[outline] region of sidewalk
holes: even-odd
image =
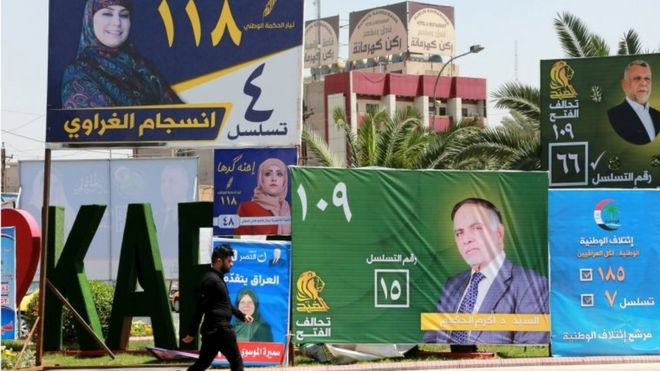
[[[549,357],[539,358],[495,359],[483,360],[479,359],[459,360],[415,361],[408,362],[374,363],[355,364],[340,366],[322,366],[270,368],[272,370],[319,371],[326,370],[330,371],[349,370],[482,370],[495,367],[498,371],[512,370],[519,371],[539,370],[550,371],[560,370],[581,371],[612,371],[649,370],[660,371],[660,355],[657,356],[626,356],[553,358]]]
[[[460,370],[480,370],[497,369],[497,371],[633,371],[660,371],[660,355],[652,356],[616,356],[552,358],[548,357],[536,358],[500,359],[478,360],[473,359],[467,360],[447,360],[426,361],[363,363],[347,365],[323,365],[288,367],[250,367],[245,370],[260,371],[284,370],[289,371],[326,371],[371,370]],[[118,371],[125,370],[135,371],[139,370],[152,371],[185,371],[186,366],[177,367],[167,366],[161,366],[147,367],[142,366],[138,368],[95,368],[59,369],[60,370],[74,370],[78,371],[102,369],[106,371],[114,370]]]

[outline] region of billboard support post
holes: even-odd
[[[38,314],[37,318],[44,318],[46,277],[46,270],[48,235],[48,212],[50,183],[51,149],[46,148],[44,155],[44,184],[43,193],[42,216],[42,246],[40,260],[39,296]],[[38,334],[38,341],[36,345],[36,366],[42,366],[44,335],[43,337],[44,327],[44,321],[39,321]]]

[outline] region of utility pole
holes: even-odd
[[[514,76],[516,83],[518,80],[518,42],[516,39],[514,42]]]
[[[321,0],[316,0],[315,3],[316,7],[317,23],[317,38],[318,42],[317,47],[318,72],[319,80],[321,79],[321,65],[322,63],[321,58],[322,54],[321,27]]]
[[[5,144],[6,143],[2,142],[1,153],[1,159],[2,173],[1,178],[2,176],[1,183],[1,187],[2,191],[6,191],[6,153]]]

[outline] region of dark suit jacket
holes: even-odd
[[[479,313],[492,313],[547,314],[549,293],[548,286],[548,279],[528,269],[513,265],[509,259],[505,259],[494,281],[488,291],[479,309]],[[468,343],[475,344],[479,343],[490,344],[549,344],[549,332],[518,332],[472,331],[469,335]],[[463,294],[470,280],[471,269],[449,278],[443,287],[437,306],[437,313],[456,313],[458,309]],[[428,331],[423,338],[424,343],[450,343],[450,332],[440,331]]]
[[[634,144],[646,144],[650,142],[649,137],[639,117],[625,98],[622,103],[608,110],[608,116],[610,124],[617,134],[623,139]],[[649,106],[650,115],[655,129],[656,135],[660,132],[660,112]]]
[[[269,264],[269,266],[281,266],[283,267],[288,265],[287,261],[285,259],[279,258],[277,262],[273,262],[273,259],[270,259]]]

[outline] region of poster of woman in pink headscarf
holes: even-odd
[[[290,221],[291,214],[288,166],[296,164],[296,148],[275,148],[271,149],[215,150],[214,203],[214,235],[274,235],[287,236],[291,234]]]

